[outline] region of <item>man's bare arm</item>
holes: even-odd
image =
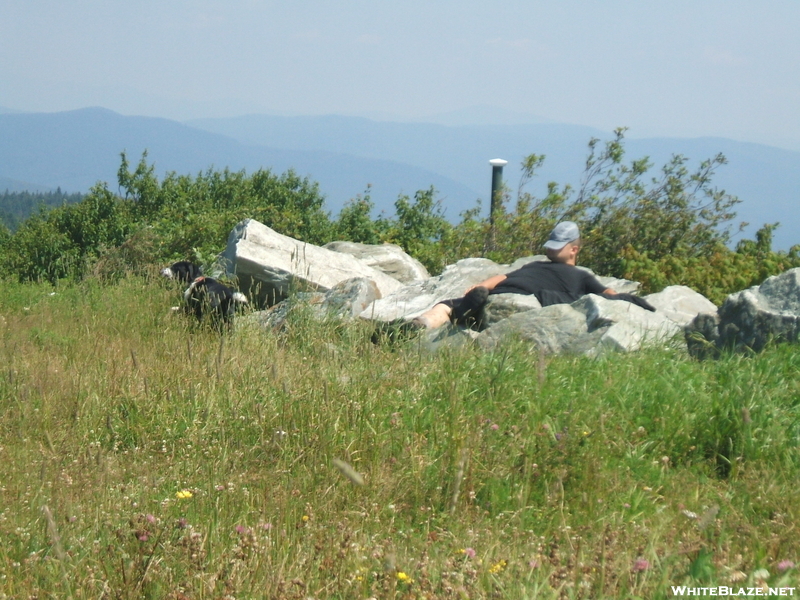
[[[498,285],[508,277],[503,274],[491,277],[484,281],[470,287],[465,291],[465,294],[477,287],[485,287],[490,290],[494,289]]]

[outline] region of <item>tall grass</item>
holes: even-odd
[[[470,347],[428,356],[414,343],[374,346],[364,323],[314,322],[298,310],[280,334],[239,321],[234,332],[222,337],[169,312],[177,293],[159,282],[131,277],[111,287],[90,282],[57,288],[8,284],[0,303],[0,598],[655,598],[668,596],[670,584],[796,585],[800,548],[796,531],[800,397],[797,347],[779,345],[753,357],[727,356],[718,361],[696,362],[674,349],[600,358],[544,357],[519,344],[486,354]]]

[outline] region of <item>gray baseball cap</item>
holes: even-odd
[[[557,224],[551,232],[548,240],[544,245],[545,249],[560,250],[567,244],[580,239],[580,232],[577,224],[571,221],[564,221]]]

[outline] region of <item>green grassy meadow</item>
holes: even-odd
[[[0,299],[0,598],[162,599],[573,598],[671,598],[671,585],[797,587],[800,564],[800,451],[800,354],[795,346],[775,346],[756,356],[730,355],[716,361],[695,362],[682,347],[600,358],[542,356],[519,344],[489,354],[470,347],[429,356],[414,343],[374,345],[364,323],[312,322],[298,310],[284,333],[239,324],[224,338],[169,311],[179,293],[154,277],[129,277],[111,286],[92,280],[58,286],[7,283]]]

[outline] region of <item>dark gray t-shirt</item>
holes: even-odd
[[[507,274],[507,278],[490,291],[490,294],[514,293],[528,295],[535,295],[543,307],[554,304],[565,303],[571,303],[588,293],[601,294],[607,289],[593,275],[586,271],[569,264],[545,261],[529,263],[518,269]]]

